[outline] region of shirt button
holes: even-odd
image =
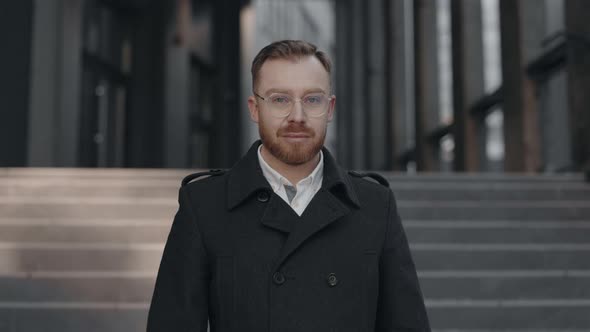
[[[270,197],[269,193],[266,191],[262,191],[258,193],[257,198],[258,201],[263,203],[268,201]]]
[[[278,285],[282,285],[285,281],[285,279],[284,275],[280,272],[275,272],[273,275],[273,282]]]
[[[330,273],[327,278],[328,285],[331,287],[334,287],[338,284],[338,280],[335,274],[336,273]]]

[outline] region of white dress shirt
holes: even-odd
[[[318,164],[311,174],[301,180],[295,185],[267,164],[263,158],[261,152],[262,144],[258,149],[258,157],[262,172],[264,176],[269,183],[275,193],[280,197],[300,216],[302,215],[304,211],[320,188],[323,180],[323,171],[324,165],[323,158],[323,154],[320,150],[320,159]],[[290,200],[285,186],[290,186],[295,188],[296,190],[294,197]]]

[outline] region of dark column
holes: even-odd
[[[211,161],[211,167],[230,167],[240,156],[240,123],[242,107],[240,103],[240,74],[241,70],[240,63],[240,1],[226,0],[220,0],[215,3],[215,25],[214,40],[216,44],[214,55],[218,62],[217,67],[219,71],[219,89],[217,97],[214,101],[217,105],[214,124],[213,144],[211,148],[214,152]]]
[[[337,41],[336,48],[336,93],[338,97],[336,115],[338,123],[338,156],[345,167],[356,169],[366,168],[369,162],[368,157],[371,149],[368,148],[369,140],[367,131],[370,126],[368,122],[367,109],[368,104],[367,100],[370,89],[368,85],[367,64],[368,49],[367,30],[367,5],[365,1],[359,0],[346,0],[336,2],[337,13],[336,18],[337,31],[336,36]]]
[[[387,141],[386,110],[385,69],[385,45],[384,40],[385,36],[384,21],[385,17],[383,9],[382,1],[367,1],[367,29],[366,66],[367,84],[366,86],[368,99],[366,108],[364,112],[367,116],[366,143],[366,147],[368,163],[365,168],[380,170],[388,169],[387,160]]]
[[[19,166],[25,166],[27,162],[29,104],[31,49],[33,7],[32,0],[23,0],[19,1],[0,1],[0,38],[3,47],[0,53],[0,89],[2,96],[0,100],[0,160],[0,167]]]
[[[368,90],[366,71],[367,41],[366,37],[367,23],[367,11],[366,2],[361,0],[352,0],[350,21],[352,33],[350,43],[351,61],[349,67],[343,69],[351,71],[351,88],[350,92],[353,97],[350,106],[350,111],[351,131],[350,153],[352,154],[352,168],[366,168],[368,156],[366,131],[368,127],[365,113],[367,104]]]
[[[535,172],[541,167],[537,108],[534,88],[534,84],[525,74],[524,67],[531,56],[532,51],[540,46],[540,38],[534,34],[543,36],[543,20],[538,18],[538,12],[543,10],[538,1],[526,1],[500,0],[500,17],[502,49],[503,99],[505,153],[505,172]]]
[[[169,21],[167,25],[168,31],[166,38],[167,46],[165,65],[166,69],[165,79],[166,87],[164,134],[164,166],[172,168],[181,168],[187,166],[189,136],[190,66],[190,50],[188,46],[190,39],[190,23],[192,19],[192,9],[190,0],[176,0],[174,10],[169,17]]]
[[[388,1],[390,6],[388,15],[391,19],[390,27],[391,35],[388,60],[391,68],[390,85],[388,93],[391,97],[390,121],[389,126],[393,138],[391,142],[391,153],[395,156],[394,161],[398,169],[405,170],[407,165],[402,163],[407,161],[408,157],[412,157],[411,151],[415,145],[415,119],[414,66],[414,50],[413,43],[414,39],[413,14],[413,7],[412,0],[402,0],[398,1]]]
[[[455,146],[454,153],[454,167],[456,171],[478,171],[480,167],[481,151],[485,151],[481,138],[482,124],[480,119],[473,118],[469,112],[469,107],[484,94],[483,75],[483,55],[481,13],[481,5],[479,1],[461,0],[452,0],[451,5],[452,24],[453,78],[453,88],[454,120],[453,134]]]
[[[392,1],[384,1],[383,5],[384,21],[383,25],[384,33],[384,72],[385,120],[385,151],[386,157],[385,162],[389,170],[400,170],[399,163],[395,162],[395,157],[399,152],[396,143],[394,132],[395,132],[394,99],[394,88],[395,84],[394,79],[394,51],[395,19]]]
[[[353,153],[351,148],[352,140],[352,109],[351,104],[354,97],[352,94],[352,75],[351,70],[353,61],[351,37],[352,31],[351,6],[351,0],[335,1],[336,47],[334,62],[335,68],[333,76],[334,90],[337,96],[335,119],[337,127],[338,136],[337,145],[337,155],[340,163],[344,166],[349,168],[353,168]]]
[[[436,171],[438,167],[438,149],[427,138],[428,134],[437,127],[439,120],[439,91],[437,27],[437,7],[436,0],[414,0],[415,58],[415,88],[416,100],[415,104],[416,124],[416,165],[418,171]]]
[[[569,100],[569,107],[571,123],[572,150],[572,154],[575,165],[578,169],[589,171],[590,167],[590,58],[590,21],[587,16],[590,12],[590,1],[584,0],[567,0],[565,3],[566,29],[569,34],[568,39],[567,70],[568,74]]]
[[[35,0],[34,5],[34,15],[33,34],[30,43],[32,47],[31,85],[29,100],[29,128],[28,166],[42,167],[47,166],[60,166],[73,167],[78,166],[80,100],[82,69],[81,57],[82,39],[82,0],[52,1]]]
[[[151,0],[143,8],[136,20],[136,46],[133,57],[134,67],[130,93],[133,98],[131,102],[127,116],[126,167],[164,167],[164,140],[163,136],[164,108],[164,70],[165,52],[168,45],[166,38],[166,23],[174,9],[174,2],[163,0]]]

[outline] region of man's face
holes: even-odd
[[[285,117],[278,117],[273,114],[271,105],[251,95],[248,100],[251,118],[258,123],[260,136],[264,147],[276,158],[285,164],[294,165],[303,164],[311,160],[318,154],[324,143],[326,134],[327,124],[333,117],[335,101],[334,95],[328,104],[326,113],[319,117],[309,117],[305,112],[300,102],[295,102],[289,115]],[[284,59],[267,60],[260,69],[255,93],[265,98],[274,93],[288,94],[296,99],[302,98],[310,93],[324,92],[330,98],[330,82],[329,75],[319,60],[313,56],[306,56],[296,60]]]

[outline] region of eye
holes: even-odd
[[[305,103],[311,105],[317,105],[322,104],[323,100],[323,96],[321,95],[311,95],[305,97],[304,100]]]
[[[273,104],[283,105],[286,104],[290,103],[291,98],[289,96],[283,95],[272,95],[270,99]]]

